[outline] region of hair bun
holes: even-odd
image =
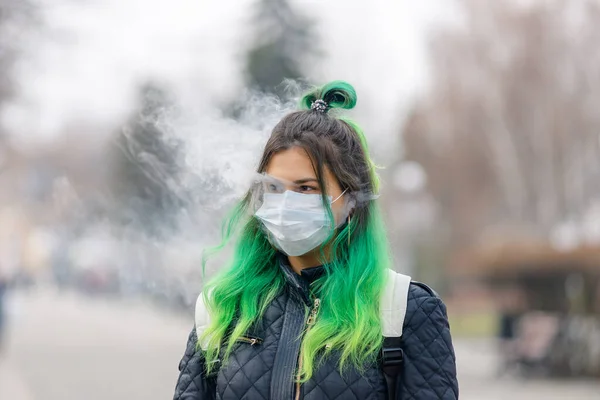
[[[357,97],[355,90],[349,83],[342,81],[333,81],[314,89],[302,97],[300,104],[302,109],[311,109],[313,105],[316,101],[321,100],[327,103],[328,109],[334,108],[351,109],[356,105]]]

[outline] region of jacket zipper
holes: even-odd
[[[248,343],[252,346],[256,344],[260,344],[262,343],[262,339],[257,338],[253,337],[240,337],[235,341],[245,342],[243,343]]]
[[[306,329],[304,335],[309,332],[311,328],[315,323],[319,308],[320,304],[320,299],[315,298],[313,305],[307,320],[305,324]],[[296,387],[295,400],[300,400],[300,391],[301,387],[300,378],[300,370],[302,369],[303,363],[302,352],[303,354],[303,345],[302,343],[300,350],[298,358],[298,371],[297,376]]]

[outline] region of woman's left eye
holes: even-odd
[[[303,185],[304,186],[300,186],[299,189],[302,192],[306,192],[317,191],[318,189],[314,187]]]

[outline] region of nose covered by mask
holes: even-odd
[[[265,193],[262,206],[257,211],[255,215],[259,219],[270,234],[270,239],[273,245],[290,257],[304,255],[322,244],[330,236],[335,224],[330,218],[328,213],[324,206],[321,194],[303,194],[291,191],[286,191],[282,193]],[[331,205],[342,197],[343,193],[338,198],[332,201],[331,196],[327,196]]]

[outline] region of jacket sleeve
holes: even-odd
[[[456,370],[456,360],[447,315],[446,307],[440,298],[433,293],[420,286],[411,284],[409,292],[406,316],[403,329],[402,346],[404,353],[404,361],[398,385],[399,395],[399,400],[458,400],[458,384]]]
[[[179,364],[179,369],[180,373],[177,382],[173,400],[213,400],[215,397],[215,378],[206,378],[205,371],[205,360],[202,350],[197,349],[197,338],[195,329],[193,329],[189,336],[183,357]]]

